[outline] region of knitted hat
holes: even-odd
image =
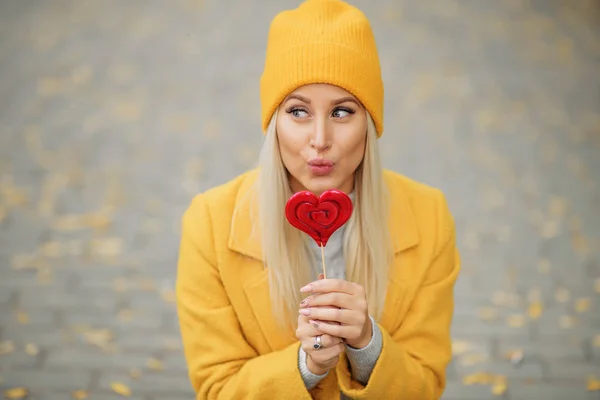
[[[266,130],[274,112],[287,95],[299,87],[310,83],[326,83],[339,86],[355,96],[365,107],[373,117],[378,137],[383,133],[383,107],[384,91],[378,54],[375,40],[369,21],[360,10],[340,0],[306,0],[298,8],[281,12],[272,21],[268,37],[265,66],[260,83],[260,91],[262,107],[262,128]]]

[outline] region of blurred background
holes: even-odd
[[[193,396],[182,352],[174,303],[174,287],[181,215],[195,194],[226,181],[256,164],[261,143],[259,86],[269,21],[282,9],[296,7],[300,1],[192,0],[150,1],[1,0],[0,9],[0,395],[10,399],[48,400],[87,399],[191,400]],[[414,1],[354,0],[372,22],[378,43],[386,88],[385,133],[380,141],[385,166],[444,190],[456,219],[464,270],[456,287],[456,314],[453,329],[454,359],[448,370],[448,388],[443,399],[600,399],[600,38],[600,2],[593,0]]]

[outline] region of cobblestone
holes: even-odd
[[[261,143],[258,89],[269,21],[280,10],[298,5],[299,0],[261,1],[176,0],[165,2],[74,1],[32,2],[9,0],[0,3],[0,224],[0,392],[23,385],[30,393],[26,400],[64,400],[75,390],[85,390],[91,400],[120,399],[113,386],[122,383],[136,400],[176,400],[193,397],[183,358],[173,295],[181,214],[195,194],[224,182],[256,164]],[[600,21],[597,1],[416,2],[355,0],[373,22],[386,88],[385,133],[379,142],[385,166],[443,190],[455,217],[463,269],[456,287],[456,314],[452,329],[454,354],[444,400],[495,399],[598,399],[600,382],[600,211],[600,111]]]

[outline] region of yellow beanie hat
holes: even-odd
[[[281,12],[273,19],[269,31],[264,69],[260,82],[260,90],[262,110],[262,129],[266,130],[274,112],[287,95],[299,87],[310,83],[326,83],[339,86],[355,96],[365,107],[373,118],[378,136],[383,133],[383,109],[384,91],[378,54],[375,39],[369,21],[360,10],[340,0],[306,0],[298,8]]]

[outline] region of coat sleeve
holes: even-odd
[[[189,376],[197,399],[311,399],[310,395],[305,386],[298,367],[299,342],[281,350],[260,356],[245,339],[235,313],[222,283],[217,265],[217,256],[214,245],[213,228],[207,204],[202,195],[198,195],[184,214],[182,221],[182,235],[180,244],[176,285],[177,309],[184,350]]]
[[[451,359],[451,338],[450,331],[454,305],[453,298],[453,290],[460,268],[459,254],[456,248],[454,222],[443,195],[439,193],[437,216],[437,245],[422,285],[418,290],[409,310],[397,331],[389,332],[379,324],[383,337],[382,351],[366,386],[352,379],[346,360],[340,360],[336,368],[336,372],[341,389],[348,397],[356,399],[373,399],[378,398],[416,400],[432,400],[440,398],[446,386],[446,368]]]

